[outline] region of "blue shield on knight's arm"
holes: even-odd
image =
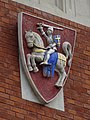
[[[57,46],[60,47],[61,35],[55,35],[53,36],[54,44],[55,42]]]

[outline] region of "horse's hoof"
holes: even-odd
[[[60,88],[62,88],[64,86],[62,85],[55,84],[55,87]]]
[[[28,69],[30,72],[34,70],[33,69],[32,67],[28,67]]]
[[[37,68],[38,67],[34,68],[34,72],[38,72],[40,70]]]

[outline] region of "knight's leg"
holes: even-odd
[[[47,64],[50,57],[50,55],[47,51],[44,61],[45,61]]]
[[[31,60],[31,55],[29,54],[27,54],[26,58],[27,56],[27,63],[28,69],[29,71],[33,71],[33,67],[32,69],[30,58]]]
[[[45,60],[44,61],[48,62],[49,59],[51,54],[56,51],[53,49],[48,49],[50,50],[46,52]]]

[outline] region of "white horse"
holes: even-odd
[[[25,31],[26,33],[25,32],[25,37],[27,42],[27,46],[30,48],[33,48],[33,50],[31,54],[29,54],[31,53],[27,54],[27,62],[28,70],[31,71],[38,72],[39,70],[36,64],[36,60],[38,62],[42,62],[44,59],[45,51],[46,51],[43,40],[42,39],[39,34],[35,33],[37,32],[29,31]],[[55,85],[57,87],[62,87],[64,85],[64,81],[67,75],[66,76],[65,66],[66,68],[66,63],[67,59],[69,59],[68,62],[68,66],[71,66],[72,56],[72,52],[71,54],[72,47],[70,43],[68,42],[64,42],[62,45],[62,49],[65,55],[64,55],[60,53],[58,53],[58,58],[55,71],[58,73],[59,77]],[[45,73],[42,74],[45,76]]]

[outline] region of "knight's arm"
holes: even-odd
[[[56,43],[52,43],[54,44],[50,44],[50,47],[56,47]]]
[[[40,26],[37,28],[46,39],[48,41],[49,41],[48,38],[48,37],[44,31],[42,24],[43,23],[38,23],[36,24]]]
[[[45,33],[43,29],[42,23],[37,23],[38,26],[40,26],[36,28],[41,32],[42,35]]]
[[[44,31],[43,31],[42,35],[46,38],[47,42],[48,40],[49,42],[48,37]]]

